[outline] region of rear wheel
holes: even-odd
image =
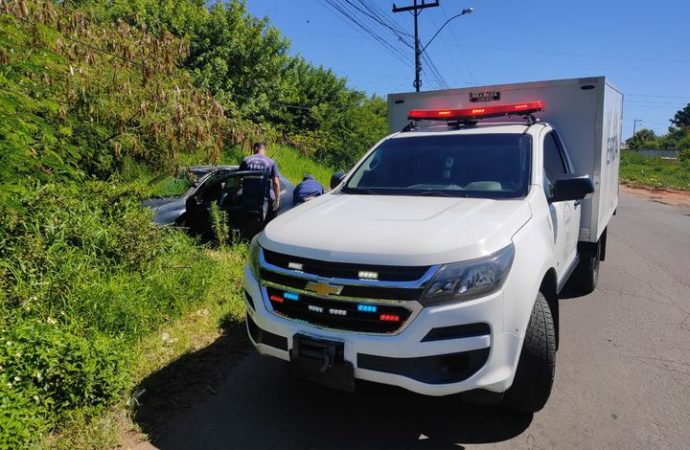
[[[578,294],[585,295],[593,292],[596,287],[598,280],[599,271],[601,256],[601,240],[595,244],[580,249],[580,261],[573,274],[570,281],[570,285]]]
[[[520,357],[512,386],[505,393],[500,407],[510,411],[524,413],[531,413],[541,410],[549,398],[553,383],[555,372],[556,340],[555,328],[551,312],[546,299],[543,294],[539,292],[532,311],[524,340]]]

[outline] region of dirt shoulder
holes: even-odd
[[[690,208],[690,191],[686,191],[673,189],[656,189],[652,187],[621,185],[621,190],[638,196],[646,198],[659,203]]]

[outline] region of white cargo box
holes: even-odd
[[[474,87],[436,91],[389,94],[388,99],[388,119],[391,132],[401,131],[410,121],[406,118],[408,111],[414,109],[468,108],[527,102],[540,100],[544,102],[544,110],[534,114],[539,120],[550,123],[558,132],[564,142],[577,174],[590,174],[595,184],[595,192],[583,202],[579,241],[596,242],[604,231],[618,205],[618,189],[623,97],[622,93],[603,77],[595,77]]]

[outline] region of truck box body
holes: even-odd
[[[583,200],[579,240],[586,242],[595,242],[600,238],[617,207],[618,197],[619,153],[621,138],[623,94],[603,77],[597,77],[472,87],[437,91],[390,94],[388,98],[388,120],[391,133],[400,131],[410,122],[407,118],[408,111],[414,109],[475,108],[542,100],[545,104],[544,110],[535,114],[536,118],[550,124],[557,130],[569,153],[576,173],[591,175],[595,185],[595,192],[588,198]]]

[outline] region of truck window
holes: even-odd
[[[514,198],[526,195],[529,184],[532,139],[528,134],[491,134],[420,136],[395,138],[385,141],[371,153],[355,171],[343,190],[344,193],[388,195],[417,195],[490,198]]]
[[[545,136],[544,143],[544,169],[549,181],[553,182],[555,180],[568,173],[566,162],[564,160],[555,137],[551,131]]]

